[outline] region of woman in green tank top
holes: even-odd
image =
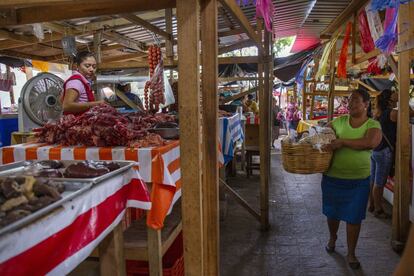
[[[355,250],[361,226],[361,222],[365,217],[370,188],[370,159],[372,150],[381,142],[382,136],[380,125],[378,122],[368,117],[367,113],[369,106],[370,96],[366,91],[358,89],[351,94],[349,105],[349,115],[342,116],[334,120],[328,125],[335,130],[337,138],[326,148],[335,152],[334,153],[329,170],[323,176],[322,182],[323,208],[323,213],[327,216],[327,220],[330,234],[330,238],[325,250],[330,253],[334,252],[338,229],[341,220],[346,222],[348,253],[347,257],[350,268],[357,269],[361,266],[355,254]]]

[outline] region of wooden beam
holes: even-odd
[[[173,43],[172,41],[173,35],[172,37],[173,29],[173,23],[172,19],[173,13],[171,8],[167,9],[165,9],[165,16],[166,32],[171,35],[171,39],[167,39],[165,43],[166,53],[167,58],[173,59],[174,55]]]
[[[328,104],[328,122],[332,121],[333,120],[334,106],[334,101],[335,81],[335,57],[336,47],[337,43],[335,42],[332,48],[330,58],[330,80],[329,85]]]
[[[409,217],[410,199],[410,168],[411,148],[409,116],[410,111],[409,102],[410,70],[410,65],[409,61],[410,55],[409,51],[404,51],[399,53],[398,61],[399,87],[399,101],[397,127],[396,160],[396,172],[395,170],[396,180],[394,186],[393,216],[392,231],[392,240],[404,243],[407,239],[410,225]],[[400,5],[399,14],[398,29],[403,31],[399,33],[398,41],[402,44],[414,38],[414,26],[411,25],[414,14],[414,3]]]
[[[398,81],[399,78],[398,75],[399,75],[398,72],[398,65],[393,55],[392,54],[387,57],[388,64],[390,65],[390,66]]]
[[[16,34],[13,32],[7,30],[1,29],[0,32],[0,38],[9,39],[16,41],[18,41],[28,43],[38,43],[42,41],[36,38],[36,37],[31,35],[27,36],[28,35],[22,35]]]
[[[13,12],[8,12],[4,17],[0,18],[0,27],[14,25],[19,25],[37,23],[72,19],[77,18],[127,13],[168,8],[173,8],[175,5],[175,0],[159,0],[155,1],[151,0],[138,0],[134,1],[126,0],[120,0],[116,1],[108,0],[101,0],[99,1],[82,1],[82,4],[77,5],[72,3],[56,4],[52,4],[44,6],[35,6],[20,8],[15,11],[15,16],[13,16]]]
[[[137,53],[125,54],[121,55],[104,57],[102,62],[107,63],[117,62],[129,60],[132,60],[145,57],[147,56],[147,54],[139,52]],[[143,62],[144,64],[144,65],[148,66],[148,61],[146,60],[142,60],[138,62]]]
[[[220,31],[218,34],[219,37],[225,37],[230,36],[237,35],[245,33],[245,31],[241,28],[237,28],[239,29],[231,29],[227,31]]]
[[[11,50],[0,50],[0,55],[1,55],[18,58],[29,59],[33,59],[42,61],[46,61],[44,57],[31,54],[27,54],[18,52]]]
[[[375,89],[367,84],[366,84],[360,80],[356,80],[356,84],[357,83],[362,86],[369,90],[370,91],[375,91]]]
[[[262,73],[259,69],[259,79],[262,78],[262,89],[259,94],[260,109],[259,107],[260,121],[259,129],[260,145],[259,144],[260,151],[260,198],[261,230],[268,230],[269,226],[269,189],[270,173],[271,131],[271,109],[273,85],[273,57],[272,53],[273,47],[272,38],[272,34],[264,30],[264,47],[258,47],[260,48],[264,48],[264,52],[259,51],[259,54],[263,55]],[[259,29],[259,34],[262,32]]]
[[[218,128],[218,87],[217,78],[218,74],[217,43],[218,39],[217,32],[218,28],[217,15],[217,0],[201,0],[201,41],[202,81],[202,105],[203,123],[202,128],[204,132],[202,136],[203,152],[203,187],[202,191],[203,213],[203,253],[204,275],[220,275],[219,256],[220,249],[219,218],[219,173],[217,164],[218,156],[218,139],[219,135]]]
[[[105,52],[120,49],[125,48],[124,46],[117,44],[115,45],[108,46],[106,45],[101,45],[101,52]],[[62,60],[67,59],[67,57],[63,55],[63,51],[62,54],[50,56],[45,57],[44,60],[47,61],[51,62],[54,61],[58,61]],[[85,50],[89,48],[85,45],[84,47],[79,47],[78,50]]]
[[[220,181],[223,187],[228,191],[229,195],[233,197],[234,201],[235,200],[245,209],[256,219],[260,222],[261,216],[249,203],[245,200],[233,189],[224,181],[220,179]]]
[[[362,56],[358,58],[356,58],[355,63],[356,65],[366,61],[381,54],[381,51],[377,48],[372,51],[368,53],[367,53]]]
[[[102,31],[98,31],[100,32],[96,32],[93,37],[93,40],[95,56],[97,62],[99,65],[102,61],[101,43],[102,41]]]
[[[241,92],[237,94],[227,98],[222,102],[219,104],[224,104],[238,99],[242,98],[247,95],[253,92],[255,92],[257,91],[257,87],[253,87],[245,91]]]
[[[146,60],[142,60],[140,61],[135,61],[115,62],[103,63],[99,65],[99,69],[105,70],[114,69],[119,69],[140,68],[149,68],[148,62]],[[166,68],[173,67],[177,67],[178,63],[177,60],[171,61],[167,59],[167,60],[164,61],[164,67]]]
[[[256,46],[255,42],[249,39],[244,40],[240,41],[228,46],[226,46],[219,48],[219,55],[229,52],[239,49],[249,47]]]
[[[348,5],[346,9],[342,11],[340,15],[335,18],[321,34],[330,34],[334,32],[349,20],[355,12],[356,12],[361,8],[367,4],[368,0],[352,0],[352,2]]]
[[[249,38],[253,40],[258,47],[263,47],[262,45],[262,41],[260,40],[261,36],[259,36],[252,27],[250,23],[242,10],[235,0],[220,0],[220,2],[233,17],[240,26],[246,33],[249,37]]]
[[[220,57],[219,60],[219,64],[232,64],[249,63],[258,63],[259,61],[259,57],[257,56],[242,56],[238,57]]]
[[[147,51],[146,50],[146,44],[142,42],[138,42],[118,33],[114,31],[107,31],[102,34],[104,38],[110,40],[126,47],[132,49],[143,52]]]
[[[219,7],[218,8],[218,12],[223,20],[224,20],[226,25],[231,29],[234,29],[233,23],[232,23],[230,18],[225,9],[221,6]]]
[[[126,14],[121,16],[126,19],[132,23],[139,25],[150,31],[163,37],[168,40],[172,40],[172,34],[168,33],[167,32],[163,30],[143,19],[135,15],[131,14]]]
[[[30,36],[23,42],[22,40],[18,41],[12,41],[8,40],[4,41],[0,41],[0,50],[12,49],[16,49],[22,47],[33,45],[39,43],[39,41],[34,36]],[[60,40],[64,37],[60,34],[53,33],[51,34],[45,34],[45,38],[40,42],[45,43],[46,43],[57,40]]]
[[[177,15],[178,41],[179,76],[178,86],[179,102],[180,110],[179,114],[180,126],[180,140],[185,142],[180,144],[181,175],[182,185],[182,210],[184,250],[184,268],[186,275],[204,275],[203,252],[203,234],[202,171],[202,167],[201,156],[206,154],[201,146],[202,136],[201,138],[200,101],[200,9],[199,1],[195,1],[177,0]]]

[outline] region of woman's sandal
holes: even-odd
[[[331,253],[335,252],[335,243],[337,239],[337,236],[334,240],[334,245],[332,246],[333,245],[329,245],[329,241],[328,243],[325,247],[325,249],[327,253]]]
[[[356,262],[348,262],[349,265],[351,269],[356,270],[360,268],[361,266],[359,261],[354,261]]]
[[[356,270],[360,268],[361,266],[359,261],[357,260],[353,261],[349,261],[348,259],[348,265],[349,265],[351,269]]]
[[[385,219],[390,219],[391,217],[392,216],[384,212],[384,210],[376,210],[375,212],[374,210],[374,215],[376,218]]]

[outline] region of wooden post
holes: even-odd
[[[99,246],[100,262],[100,275],[107,276],[122,276],[126,275],[125,260],[124,255],[123,244],[124,246],[123,238],[123,234],[122,223],[119,223],[109,235],[101,242]]]
[[[406,242],[410,225],[409,216],[410,192],[410,172],[409,168],[410,160],[410,144],[409,111],[410,109],[408,104],[409,100],[410,72],[410,55],[409,51],[404,51],[399,53],[398,71],[399,75],[399,101],[397,131],[396,158],[396,179],[394,189],[393,214],[392,237],[393,241]],[[414,38],[414,26],[411,25],[414,14],[414,3],[400,5],[398,27],[400,31],[398,40],[400,45]]]
[[[171,34],[171,39],[172,37],[173,30],[172,13],[172,9],[170,8],[166,9],[165,8],[165,13],[166,31],[167,33]],[[174,56],[173,47],[173,39],[171,40],[166,39],[165,45],[166,49],[166,54],[167,58],[173,60]]]
[[[272,62],[270,48],[271,38],[269,33],[264,29],[264,52],[261,51],[259,46],[259,55],[261,58],[261,63],[259,63],[259,92],[260,104],[259,108],[260,116],[259,133],[260,141],[259,145],[260,151],[260,199],[261,221],[261,226],[262,230],[267,230],[269,227],[269,207],[268,200],[270,172],[270,140],[271,119],[270,121],[271,112],[270,108],[271,104],[270,72],[270,62]],[[259,37],[262,38],[262,29],[259,29]]]
[[[156,230],[149,227],[147,229],[148,249],[148,253],[149,271],[151,276],[161,276],[163,275],[162,254],[162,247],[161,230]]]
[[[218,168],[217,164],[218,160],[218,99],[217,95],[218,85],[217,79],[218,75],[218,48],[217,0],[201,0],[201,23],[202,75],[202,119],[203,123],[202,128],[203,133],[202,137],[203,151],[203,187],[202,191],[203,211],[203,231],[204,249],[203,255],[204,271],[204,275],[219,275],[219,252],[220,248],[219,237],[219,185]]]
[[[204,274],[203,261],[203,228],[202,221],[203,217],[202,206],[202,179],[201,175],[202,169],[201,156],[207,153],[202,153],[201,140],[200,99],[200,49],[199,45],[200,37],[200,6],[198,0],[194,1],[178,0],[176,2],[178,34],[179,84],[178,83],[180,114],[179,112],[180,128],[180,140],[183,141],[180,145],[180,151],[182,182],[182,210],[185,270],[187,275],[199,276]]]
[[[306,67],[303,78],[302,102],[302,114],[303,120],[306,120],[306,110],[307,92],[307,86],[306,79],[308,68],[309,67]]]
[[[97,31],[99,32],[94,33],[93,38],[93,43],[96,60],[98,65],[102,62],[101,42],[102,40],[102,31]]]
[[[333,115],[334,111],[335,87],[335,66],[336,46],[336,41],[333,46],[331,51],[330,64],[330,80],[329,84],[328,103],[328,122],[333,120]]]

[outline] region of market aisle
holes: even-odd
[[[345,260],[346,249],[345,224],[341,223],[337,244],[337,253],[330,255],[323,250],[328,238],[328,231],[325,219],[321,212],[320,175],[295,175],[281,171],[280,155],[273,153],[272,158],[272,183],[270,187],[270,217],[271,229],[267,232],[260,232],[258,223],[249,214],[230,198],[228,200],[228,211],[225,220],[221,222],[221,271],[223,276],[246,275],[379,275],[390,275],[398,262],[400,257],[390,248],[391,221],[378,220],[368,213],[367,218],[363,223],[357,252],[363,268],[355,273],[350,270]],[[258,207],[259,195],[259,176],[254,176],[249,180],[241,175],[235,178],[228,179],[229,184],[240,192],[252,204]]]

